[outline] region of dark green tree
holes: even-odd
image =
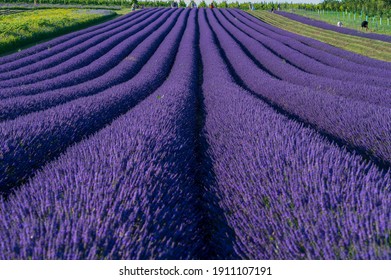
[[[206,2],[203,0],[199,3],[198,7],[201,7],[206,8],[207,6]]]

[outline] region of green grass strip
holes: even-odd
[[[4,55],[21,50],[21,49],[58,36],[85,28],[105,21],[113,18],[118,15],[115,12],[105,15],[92,10],[76,9],[49,9],[45,10],[38,10],[19,13],[10,15],[0,16],[0,55]]]
[[[333,25],[336,25],[338,21],[342,21],[345,28],[349,28],[358,31],[365,32],[361,28],[361,22],[366,19],[365,16],[360,16],[358,12],[354,20],[354,12],[348,13],[329,11],[323,14],[322,12],[319,13],[315,11],[303,10],[290,10],[289,12],[297,14],[305,17],[314,19],[320,21],[326,22]],[[368,18],[369,25],[369,29],[374,32],[378,34],[391,35],[391,25],[387,25],[387,17],[383,17],[380,25],[380,18],[378,15],[373,22],[373,17]]]
[[[340,48],[376,59],[391,62],[391,43],[384,42],[376,40],[343,34],[336,32],[315,27],[295,21],[267,11],[249,11],[250,14],[267,23],[290,32],[315,39],[334,46]]]

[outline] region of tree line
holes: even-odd
[[[365,14],[369,16],[373,16],[378,15],[383,16],[383,15],[387,16],[391,16],[391,0],[339,0],[341,1],[333,0],[325,0],[319,4],[314,7],[310,7],[310,9],[315,9],[335,11],[343,11],[359,13]]]
[[[295,9],[317,10],[353,12],[360,13],[370,16],[380,15],[381,16],[391,16],[391,0],[325,0],[319,4],[297,4],[288,1],[284,3],[279,3],[271,1],[250,1],[243,3],[229,1],[213,1],[215,7],[222,8],[237,8],[245,10],[249,9],[251,2],[256,10],[267,10],[276,9],[279,7],[284,10]],[[172,2],[173,1],[149,1],[127,0],[0,0],[0,3],[13,3],[17,4],[24,3],[34,4],[34,2],[41,4],[55,4],[90,5],[103,5],[108,6],[112,5],[121,6],[130,6],[134,4],[146,7],[170,7]],[[207,1],[203,0],[198,5],[198,7],[208,7],[212,0]],[[179,7],[186,7],[190,5],[183,0],[177,1]]]

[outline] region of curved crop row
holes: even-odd
[[[369,59],[358,62],[358,56],[342,52],[264,24],[246,13],[229,9],[154,9],[140,12],[78,34],[75,38],[63,37],[58,39],[59,46],[53,54],[37,46],[34,52],[0,66],[24,65],[8,73],[27,73],[28,66],[49,65],[64,58],[64,63],[41,71],[1,81],[0,100],[0,191],[0,241],[0,259],[332,259],[387,259],[391,253],[389,244],[391,228],[391,135],[390,64]],[[81,67],[75,60],[81,57],[94,60]],[[73,52],[59,51],[68,44],[74,50],[75,58],[66,58]],[[25,77],[26,85],[6,88],[12,84],[19,85]],[[113,38],[98,41],[109,33]],[[73,66],[64,72],[63,65]],[[42,56],[42,62],[32,62]]]
[[[2,241],[0,259],[16,258],[53,259],[186,259],[194,258],[203,250],[198,226],[200,217],[197,207],[197,191],[194,187],[194,164],[193,147],[195,119],[194,111],[197,65],[195,53],[195,22],[196,10],[192,10],[171,73],[162,86],[135,108],[92,137],[71,148],[67,153],[36,176],[32,182],[25,186],[9,201],[0,203],[0,233]],[[57,240],[46,247],[46,240],[55,236]],[[26,220],[26,214],[22,209],[35,209]],[[4,214],[11,210],[15,213],[11,219]],[[23,222],[23,228],[17,226],[17,221]],[[81,219],[83,223],[74,223],[74,219]],[[23,208],[14,206],[23,204]],[[72,199],[77,194],[78,200]],[[40,250],[33,250],[37,246]]]
[[[317,40],[286,31],[258,20],[252,16],[242,12],[241,11],[240,16],[245,18],[257,26],[262,28],[262,32],[267,32],[267,35],[280,40],[294,49],[306,54],[308,53],[311,57],[333,67],[339,68],[343,70],[361,73],[366,73],[369,75],[382,75],[386,78],[385,70],[391,70],[388,62],[378,60],[341,49]],[[233,13],[237,14],[237,11],[230,11]]]
[[[391,70],[390,63],[383,61],[378,60],[361,55],[341,49],[325,43],[318,41],[314,39],[289,32],[274,26],[268,24],[261,21],[253,16],[243,12],[241,14],[246,17],[250,20],[257,24],[267,28],[273,33],[293,39],[301,43],[299,47],[305,47],[306,45],[316,49],[319,51],[329,53],[337,57],[344,58],[349,60],[362,67],[368,67],[379,68],[378,71],[381,69]],[[344,65],[340,62],[339,66],[344,68]],[[328,63],[325,60],[324,63]]]
[[[318,75],[319,76],[332,78],[334,80],[349,81],[361,83],[362,79],[372,84],[371,78],[378,77],[383,77],[379,79],[387,82],[388,74],[391,75],[391,72],[377,69],[360,67],[345,60],[326,53],[327,54],[319,52],[307,46],[300,51],[293,49],[301,44],[294,44],[292,40],[282,36],[273,36],[267,29],[255,24],[247,19],[240,13],[233,14],[223,10],[222,13],[238,28],[261,44],[270,51],[276,53],[280,58],[306,72]],[[349,68],[343,69],[339,68],[337,64],[348,65]],[[327,61],[327,64],[322,63],[322,61]]]
[[[249,13],[267,23],[290,32],[298,34],[302,36],[308,37],[333,46],[339,48],[356,53],[360,55],[364,55],[384,62],[391,61],[390,48],[390,43],[386,42],[383,42],[371,39],[363,38],[342,34],[303,24],[276,14],[265,11],[260,11],[254,12],[250,11]]]
[[[35,170],[43,166],[47,161],[51,160],[64,151],[67,147],[102,128],[115,118],[126,112],[159,87],[170,70],[185,24],[187,12],[182,12],[178,17],[176,24],[159,49],[154,54],[133,79],[108,89],[98,94],[88,97],[83,97],[51,109],[21,117],[11,121],[0,123],[0,140],[3,144],[0,151],[0,191],[7,191],[13,186],[21,183]]]
[[[99,77],[117,66],[124,60],[128,59],[129,53],[139,44],[154,32],[158,26],[168,19],[171,14],[171,10],[169,13],[161,18],[130,38],[122,41],[119,43],[113,43],[113,49],[103,56],[98,58],[88,65],[80,69],[76,69],[68,73],[62,75],[58,75],[54,71],[53,75],[56,77],[28,85],[24,85],[10,88],[2,89],[0,95],[0,99],[29,95],[33,95],[52,90],[65,88],[85,82]],[[91,50],[91,55],[95,54],[97,50]],[[73,60],[69,62],[72,64]],[[79,61],[76,58],[75,61]]]
[[[282,11],[276,11],[276,13],[287,18],[306,24],[324,29],[355,36],[372,39],[378,40],[386,42],[391,42],[391,36],[383,35],[382,34],[368,33],[359,32],[359,31],[347,28],[335,26],[322,21],[317,21],[319,20],[312,19],[295,14]]]
[[[366,77],[366,76],[348,73],[339,73],[335,68],[328,71],[337,72],[344,81],[330,79],[322,76],[315,76],[295,67],[296,65],[287,64],[286,60],[274,54],[274,52],[279,52],[279,48],[276,46],[271,50],[263,46],[264,40],[256,40],[242,32],[231,23],[225,19],[219,11],[215,13],[222,25],[241,46],[248,53],[266,69],[272,74],[278,78],[289,82],[293,84],[308,86],[318,90],[322,90],[350,98],[369,102],[377,105],[391,107],[391,92],[389,89],[391,86],[391,81],[383,78]],[[288,52],[289,48],[281,46]],[[255,32],[254,36],[258,35]],[[302,56],[297,59],[302,59]]]
[[[226,32],[217,21],[213,13],[208,13],[208,17],[224,52],[237,75],[250,90],[259,95],[290,113],[309,123],[333,136],[346,142],[360,150],[364,150],[368,155],[373,156],[387,163],[391,163],[391,114],[390,109],[333,95],[325,91],[316,91],[306,87],[298,86],[275,79],[271,77],[263,71],[242,51],[240,47]]]
[[[123,22],[119,23],[117,27],[113,26],[109,26],[108,30],[99,33],[86,40],[86,39],[81,38],[75,42],[67,42],[67,48],[59,53],[55,50],[53,51],[51,47],[48,47],[47,51],[42,54],[43,58],[30,56],[28,58],[20,60],[18,64],[23,64],[27,63],[27,65],[21,66],[20,65],[15,69],[15,64],[7,69],[6,72],[0,74],[0,80],[3,80],[2,85],[6,85],[7,80],[12,79],[19,78],[23,76],[40,73],[43,77],[46,72],[53,72],[53,68],[63,64],[70,59],[75,58],[83,59],[83,54],[97,45],[103,43],[112,41],[112,36],[120,34],[128,34],[130,27],[131,31],[137,31],[137,27],[140,26],[138,30],[147,24],[144,23],[151,17],[148,13],[140,17],[131,18]],[[86,61],[82,60],[78,63],[82,66],[88,64],[88,60]],[[20,79],[16,79],[16,81],[20,81]],[[48,54],[52,54],[49,57]]]
[[[203,89],[207,114],[205,129],[207,133],[216,176],[216,191],[221,199],[220,204],[231,226],[235,231],[234,249],[240,258],[249,259],[368,259],[389,258],[390,250],[387,241],[391,211],[386,205],[390,205],[391,201],[390,189],[391,179],[390,174],[385,175],[374,166],[326,141],[298,123],[278,114],[265,104],[235,84],[225,64],[213,39],[213,34],[202,12],[200,18],[201,50],[204,67],[204,80]],[[211,26],[216,25],[211,21]]]
[[[113,35],[109,38],[99,44],[94,45],[86,51],[56,66],[34,73],[6,81],[2,81],[2,96],[6,96],[7,92],[18,91],[22,95],[26,92],[34,92],[36,86],[50,89],[53,87],[46,85],[49,83],[56,83],[56,88],[64,86],[55,79],[65,79],[69,82],[71,80],[73,84],[78,82],[74,77],[70,79],[66,79],[67,75],[72,74],[76,75],[80,81],[86,79],[79,76],[82,74],[94,77],[94,74],[90,74],[91,70],[90,68],[94,69],[97,74],[104,72],[119,63],[132,49],[136,45],[143,39],[147,37],[158,25],[162,23],[165,17],[159,18],[159,13],[149,18],[142,22]],[[172,13],[170,10],[166,16]]]
[[[96,94],[104,90],[128,80],[135,76],[140,69],[145,64],[161,43],[164,38],[169,32],[175,23],[175,13],[169,18],[164,17],[164,25],[160,20],[146,28],[142,34],[133,36],[132,40],[125,43],[130,49],[138,42],[148,34],[148,30],[157,30],[150,34],[124,59],[117,65],[106,72],[102,75],[91,80],[90,72],[77,71],[66,76],[65,81],[71,81],[73,84],[80,80],[78,84],[44,92],[39,94],[24,96],[20,96],[3,100],[0,104],[0,121],[9,120],[34,112],[47,109],[70,101],[82,97]],[[93,71],[103,72],[102,68],[96,67],[88,67]],[[55,84],[60,83],[58,79],[53,79],[54,81],[44,85]],[[118,53],[113,53],[109,54],[114,56]]]

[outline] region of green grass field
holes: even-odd
[[[0,56],[11,53],[45,40],[90,26],[99,23],[117,16],[115,12],[100,13],[94,10],[74,9],[47,9],[43,10],[35,10],[9,15],[0,16]]]
[[[360,13],[350,13],[330,11],[322,11],[296,10],[288,10],[290,12],[310,18],[326,22],[333,25],[336,25],[338,21],[342,21],[344,26],[352,29],[362,31],[361,26],[361,22],[366,19],[364,15],[360,17]],[[391,19],[384,17],[380,18],[379,16],[377,17],[368,17],[369,26],[371,31],[380,34],[391,35]]]
[[[267,11],[249,11],[249,13],[267,23],[288,31],[318,40],[343,49],[377,59],[391,62],[391,43],[343,34],[315,27],[301,23]]]

